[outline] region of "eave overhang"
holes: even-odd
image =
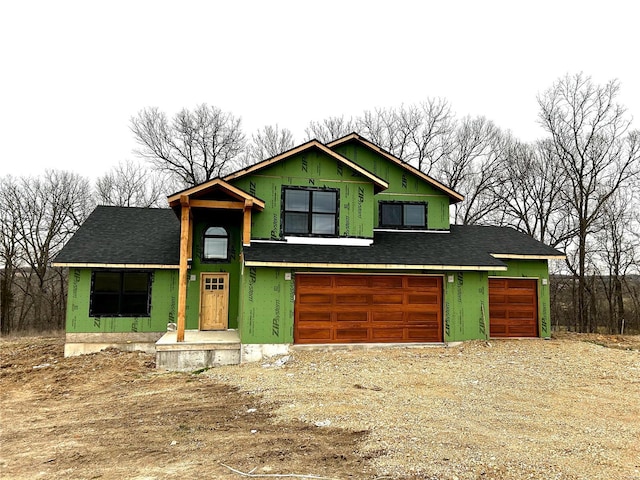
[[[497,259],[508,259],[531,260],[563,260],[567,257],[564,255],[535,255],[525,254],[504,254],[490,253],[490,255]]]
[[[180,265],[152,264],[141,264],[119,263],[85,263],[63,262],[53,262],[51,266],[56,267],[79,268],[84,268],[129,269],[158,269],[177,270]]]
[[[281,262],[269,261],[255,261],[245,260],[244,265],[250,267],[275,267],[298,268],[338,269],[359,269],[394,270],[420,270],[443,271],[506,271],[508,266],[501,266],[493,265],[489,266],[477,265],[424,265],[402,264],[366,264],[362,263],[354,264],[328,263],[290,262],[283,261]]]

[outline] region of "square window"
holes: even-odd
[[[285,213],[285,217],[286,233],[298,233],[305,234],[309,233],[308,226],[308,214],[294,213],[290,213]]]
[[[404,204],[404,225],[406,226],[425,227],[425,210],[424,205],[408,204]]]
[[[311,188],[284,188],[283,190],[284,203],[282,215],[283,223],[283,230],[285,235],[312,235],[333,236],[337,234],[338,190]]]
[[[325,214],[312,214],[312,233],[315,234],[328,235],[332,235],[335,231],[335,215]]]
[[[388,226],[398,226],[402,225],[402,204],[393,204],[383,203],[380,205],[381,217],[381,225]]]
[[[336,192],[331,191],[327,192],[323,191],[313,191],[313,212],[320,213],[336,213]]]
[[[309,191],[304,190],[300,190],[288,189],[285,194],[285,210],[290,211],[305,212],[309,212]]]

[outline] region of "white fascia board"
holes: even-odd
[[[374,232],[380,232],[403,233],[426,233],[447,234],[451,234],[450,230],[424,230],[404,229],[400,229],[378,228],[374,228]]]
[[[66,263],[52,262],[52,267],[86,268],[107,268],[130,269],[179,269],[179,265],[148,264],[123,264],[101,263]]]
[[[327,263],[286,262],[252,261],[249,260],[245,262],[245,266],[266,267],[308,268],[337,269],[370,269],[393,270],[424,270],[447,271],[507,271],[507,266],[480,266],[440,265],[417,265],[395,264],[349,264]]]
[[[498,259],[512,259],[535,260],[562,260],[567,257],[564,255],[538,255],[516,254],[504,254],[490,253],[491,256]]]
[[[347,246],[369,246],[373,244],[373,239],[354,238],[346,237],[304,237],[286,236],[285,239],[288,244],[318,245]]]

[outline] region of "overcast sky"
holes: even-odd
[[[299,142],[309,121],[338,115],[355,116],[367,109],[417,103],[433,96],[448,99],[457,115],[484,115],[526,142],[545,135],[537,123],[537,95],[566,73],[584,72],[600,84],[617,77],[621,83],[620,101],[635,118],[634,127],[640,128],[640,3],[634,0],[566,1],[450,1],[248,1],[52,1],[6,0],[0,5],[0,175],[41,174],[45,168],[67,169],[95,179],[121,160],[136,158],[128,120],[142,108],[154,105],[171,115],[184,107],[192,108],[204,102],[242,117],[244,129],[248,134],[265,125],[276,123],[293,131]]]

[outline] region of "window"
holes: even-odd
[[[203,250],[203,260],[227,260],[228,256],[228,234],[225,228],[213,226],[206,229],[204,233]]]
[[[151,273],[136,271],[93,271],[92,276],[90,310],[90,316],[150,316],[150,299]]]
[[[379,226],[382,227],[404,229],[422,229],[426,228],[427,220],[427,209],[425,203],[389,202],[380,202],[379,207]]]
[[[284,233],[290,235],[320,235],[333,236],[337,235],[338,218],[337,214],[338,190],[320,189],[284,188],[284,206],[283,210],[284,224]]]

